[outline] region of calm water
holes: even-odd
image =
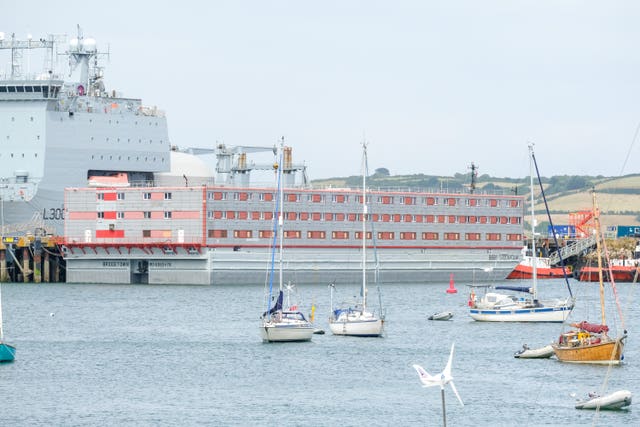
[[[317,335],[308,343],[262,344],[258,329],[258,318],[262,308],[263,286],[248,287],[220,286],[214,287],[3,284],[5,340],[17,346],[17,361],[0,365],[0,405],[3,425],[273,425],[279,421],[293,426],[442,425],[440,389],[422,388],[411,365],[418,362],[433,374],[445,367],[452,341],[456,344],[453,374],[465,407],[461,407],[448,387],[446,391],[447,421],[450,426],[503,425],[640,425],[640,411],[605,412],[577,411],[571,394],[600,390],[608,372],[608,390],[629,389],[640,399],[640,368],[637,285],[619,284],[629,334],[623,367],[565,365],[555,360],[517,360],[511,355],[525,343],[537,347],[551,342],[562,330],[558,324],[491,324],[474,322],[465,314],[466,288],[457,283],[459,294],[445,294],[448,284],[385,285],[383,292],[388,318],[385,338],[357,338]],[[298,286],[303,302],[317,304],[316,325],[327,330],[329,292],[325,284]],[[575,321],[587,314],[597,316],[597,285],[572,282],[579,301]],[[541,282],[541,294],[551,296],[567,295],[562,281]],[[429,322],[426,316],[445,309],[456,313],[449,322]],[[354,291],[338,286],[338,292]]]

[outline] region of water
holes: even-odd
[[[527,342],[532,348],[550,343],[562,331],[559,324],[493,324],[473,322],[466,314],[466,288],[458,283],[459,294],[445,294],[448,284],[385,285],[383,292],[387,310],[386,338],[335,337],[328,332],[329,293],[326,284],[297,287],[308,308],[313,299],[317,305],[316,325],[328,331],[306,343],[262,344],[258,328],[263,296],[262,286],[188,286],[25,284],[3,284],[5,339],[17,347],[16,362],[0,365],[0,405],[3,425],[138,425],[142,426],[227,425],[267,426],[282,423],[293,426],[382,426],[443,425],[440,389],[422,388],[411,364],[418,363],[434,374],[445,367],[452,342],[456,345],[453,367],[454,382],[465,404],[462,408],[448,386],[446,390],[447,423],[451,426],[504,425],[640,425],[640,413],[636,410],[612,412],[577,411],[571,393],[582,395],[601,388],[607,376],[609,391],[628,389],[637,395],[640,382],[640,361],[636,326],[640,318],[635,284],[618,284],[630,336],[625,351],[625,365],[614,367],[563,364],[555,360],[518,360],[511,355]],[[597,284],[572,282],[579,301],[574,320],[599,317]],[[566,296],[562,280],[540,282],[543,295]],[[427,321],[428,315],[444,310],[454,311],[453,320],[445,322]],[[338,285],[340,295],[352,290]]]

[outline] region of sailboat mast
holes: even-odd
[[[367,155],[366,150],[367,146],[365,142],[363,142],[363,150],[362,173],[362,204],[363,208],[362,219],[362,290],[363,312],[366,310],[366,218],[367,214],[366,193],[366,171]]]
[[[596,200],[595,189],[592,190],[593,211],[593,215],[595,224],[596,242],[597,257],[599,278],[600,301],[601,309],[601,314],[602,324],[606,326],[605,307],[605,301],[603,277],[602,258],[601,237],[601,230],[599,216],[599,212]]]
[[[278,214],[278,223],[279,245],[280,249],[279,254],[279,290],[282,291],[283,289],[283,249],[284,229],[283,225],[284,221],[284,180],[282,179],[283,167],[283,158],[284,136],[281,141],[279,161],[280,164],[278,174],[280,193],[279,192],[280,206],[280,211]]]
[[[530,193],[531,227],[531,238],[532,258],[531,256],[532,264],[532,278],[533,296],[534,300],[537,299],[537,259],[536,248],[535,239],[536,241],[535,232],[535,213],[533,185],[533,144],[529,144],[530,160]]]

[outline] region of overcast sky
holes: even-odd
[[[294,162],[306,162],[310,179],[360,174],[361,140],[368,140],[370,169],[385,167],[393,174],[451,175],[466,172],[473,161],[481,173],[497,177],[528,177],[527,142],[533,141],[542,176],[580,174],[614,176],[639,172],[640,144],[633,141],[640,119],[640,1],[520,1],[338,0],[120,1],[99,2],[66,0],[62,2],[42,1],[3,1],[0,17],[0,31],[24,39],[29,32],[37,39],[52,33],[74,36],[79,23],[86,37],[96,38],[99,49],[111,51],[105,72],[106,87],[166,111],[171,142],[180,147],[213,147],[216,141],[229,145],[272,146],[282,135],[293,148]],[[7,55],[2,55],[2,71],[8,70]]]

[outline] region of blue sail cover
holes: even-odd
[[[528,287],[516,286],[496,286],[495,289],[500,290],[510,290],[519,292],[530,293],[532,294],[532,288]]]
[[[278,298],[274,306],[267,312],[263,313],[263,317],[267,315],[268,314],[272,314],[278,311],[282,311],[283,307],[283,292],[281,289],[279,292]]]

